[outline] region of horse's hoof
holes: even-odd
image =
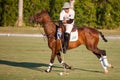
[[[115,68],[110,64],[109,63],[108,67],[113,68]]]
[[[67,66],[64,68],[68,69],[72,69],[72,67],[71,66]]]
[[[70,65],[68,69],[70,69],[71,71],[72,67]]]
[[[105,74],[108,74],[109,71],[107,70],[105,70]]]
[[[71,66],[70,66],[70,70],[76,70]]]
[[[111,68],[114,68],[112,65]]]
[[[45,71],[46,73],[50,73],[50,71],[46,70]]]

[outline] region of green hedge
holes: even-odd
[[[75,0],[75,10],[76,14],[75,19],[75,23],[80,26],[85,25],[97,28],[103,29],[111,29],[118,28],[120,25],[120,0]],[[23,12],[24,18],[23,16],[24,22],[27,26],[31,25],[28,23],[28,18],[32,15],[36,13],[41,11],[43,8],[48,10],[52,19],[56,21],[59,20],[59,14],[62,8],[64,2],[70,0],[24,0],[24,8]],[[0,26],[14,26],[17,20],[18,14],[18,1],[20,0],[0,0]]]
[[[0,15],[1,13],[0,18],[0,26],[7,26],[14,25],[16,20],[17,20],[17,15],[18,9],[17,0],[0,0],[0,7],[1,5],[0,10]]]

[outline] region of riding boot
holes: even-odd
[[[63,53],[66,53],[66,51],[68,47],[70,35],[69,33],[65,33],[64,36],[64,42],[63,49]]]

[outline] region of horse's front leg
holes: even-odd
[[[62,60],[60,52],[56,54],[58,55],[57,56],[59,63],[63,65],[63,67],[65,67],[67,69],[71,69],[71,66],[70,66]]]
[[[47,70],[44,71],[47,72],[49,72],[47,73],[51,72],[52,68],[56,55],[55,51],[52,51],[50,62]]]

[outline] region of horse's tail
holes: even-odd
[[[104,36],[102,32],[98,31],[103,40],[106,42],[108,41]]]

